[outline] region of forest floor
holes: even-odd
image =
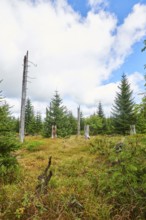
[[[18,176],[15,182],[10,184],[2,184],[0,196],[1,210],[0,219],[5,220],[15,220],[19,219],[26,220],[105,220],[116,219],[114,220],[129,219],[127,214],[120,212],[119,208],[115,209],[114,200],[108,200],[108,192],[104,191],[104,186],[102,193],[98,191],[98,180],[101,176],[100,185],[104,173],[106,172],[105,164],[110,167],[114,163],[118,163],[116,156],[112,163],[109,159],[110,154],[113,150],[115,145],[124,138],[120,136],[102,136],[92,137],[88,140],[85,140],[83,136],[72,136],[69,138],[56,138],[56,139],[37,137],[26,137],[23,145],[15,154],[20,166]],[[45,189],[43,188],[45,179],[38,180],[38,176],[43,174],[48,164],[48,160],[51,156],[51,163],[47,174],[49,177],[49,172],[52,171],[52,176]],[[129,135],[124,142],[130,144],[136,148],[141,140],[141,136],[137,136],[132,139]],[[39,191],[35,190],[39,186]],[[108,180],[106,184],[108,185]]]

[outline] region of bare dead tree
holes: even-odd
[[[57,136],[57,126],[56,125],[52,125],[52,138],[56,138]]]
[[[20,122],[20,126],[19,131],[20,140],[23,144],[24,139],[25,123],[25,112],[26,98],[27,82],[28,66],[28,50],[27,53],[24,57],[24,62],[23,73],[22,88],[21,104]]]
[[[84,128],[84,133],[85,139],[90,139],[89,132],[89,125],[85,125]]]
[[[77,126],[77,135],[80,135],[80,105],[77,109],[77,123],[78,121]]]

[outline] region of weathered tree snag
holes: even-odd
[[[84,129],[84,133],[85,139],[90,139],[89,132],[89,125],[85,125]]]
[[[48,164],[46,168],[42,174],[38,176],[39,183],[36,187],[36,193],[38,194],[42,194],[40,193],[46,194],[47,192],[47,187],[50,180],[53,174],[52,175],[52,170],[51,172],[50,170],[48,175],[48,171],[51,165],[51,161],[52,157],[49,157],[49,159]]]
[[[130,135],[132,135],[136,134],[136,132],[135,125],[130,125]]]
[[[26,99],[27,83],[28,66],[28,50],[27,53],[24,57],[24,66],[23,73],[22,88],[21,106],[20,119],[20,123],[19,134],[20,140],[23,144],[24,139],[25,125],[25,111]]]
[[[52,125],[52,138],[56,138],[57,136],[57,126],[56,125]]]
[[[77,109],[77,134],[79,137],[80,133],[80,105]]]

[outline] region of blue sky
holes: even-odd
[[[132,8],[136,3],[140,3],[145,4],[146,2],[145,0],[131,0],[127,1],[117,0],[109,0],[108,3],[108,4],[105,8],[105,10],[109,11],[115,14],[116,14],[117,18],[118,18],[118,22],[119,24],[122,23],[126,16],[128,15]],[[80,12],[82,16],[86,16],[88,12],[90,9],[90,7],[87,1],[85,0],[68,0],[68,2],[72,7],[74,10]]]
[[[141,50],[143,47],[144,46],[143,41],[137,43],[133,46],[132,50],[133,50],[131,55],[127,57],[123,65],[118,69],[112,73],[111,81],[112,80],[119,80],[119,76],[124,72],[127,74],[129,74],[136,71],[142,73],[144,75],[146,72],[144,68],[144,64],[146,63],[146,55],[143,51],[142,53]],[[143,86],[144,84],[146,82],[143,82]],[[142,84],[141,82],[141,85],[143,88]]]
[[[118,77],[121,73],[122,72],[131,73],[135,71],[136,71],[140,72],[144,74],[145,73],[144,69],[144,65],[146,61],[146,57],[145,53],[142,53],[141,50],[143,48],[144,44],[142,39],[141,41],[135,44],[132,49],[133,50],[131,55],[126,59],[124,64],[120,67],[120,69],[113,72],[114,79],[120,78]],[[109,9],[114,13],[115,13],[118,19],[118,23],[121,24],[124,20],[131,10],[134,4],[139,3],[146,3],[146,1],[145,0],[141,0],[139,1],[135,0],[125,1],[127,2],[118,0],[117,1],[113,0],[110,0],[110,5]],[[143,39],[145,39],[144,37]]]
[[[113,81],[111,80],[116,81],[120,79],[122,73],[124,72],[128,74],[129,73],[131,73],[135,71],[138,71],[144,74],[145,74],[144,65],[146,62],[146,54],[141,52],[141,50],[143,47],[144,46],[143,41],[146,38],[144,37],[141,41],[136,43],[132,48],[132,52],[130,56],[128,56],[124,63],[120,68],[113,72],[111,79],[108,80],[108,82]],[[127,1],[117,0],[109,0],[108,3],[109,4],[105,7],[105,10],[110,11],[108,12],[114,13],[118,20],[118,25],[122,24],[124,20],[128,15],[131,11],[134,5],[138,3],[145,4],[146,4],[146,0],[131,0]],[[86,0],[68,0],[68,2],[74,10],[79,12],[84,17],[86,17],[88,12],[89,10],[90,12],[90,7]]]
[[[144,80],[143,76],[145,72],[144,65],[146,62],[146,52],[140,52],[143,47],[143,42],[146,37],[146,0],[142,0],[138,1],[134,0],[125,1],[119,0],[39,0],[6,0],[0,2],[0,11],[1,17],[0,28],[2,31],[0,37],[0,79],[3,79],[2,88],[4,94],[9,104],[13,106],[13,111],[15,115],[19,115],[20,111],[22,75],[23,69],[23,58],[27,50],[29,51],[29,60],[37,64],[37,68],[30,64],[29,71],[29,76],[35,78],[32,82],[28,84],[27,96],[30,97],[36,109],[44,114],[46,109],[56,89],[58,90],[63,100],[64,105],[76,115],[77,106],[80,105],[84,116],[92,115],[96,110],[99,101],[101,101],[106,115],[109,116],[110,112],[123,72],[126,73],[135,97],[135,102],[139,103],[142,98],[136,94],[144,90]]]
[[[140,41],[133,45],[131,55],[130,55],[126,58],[124,63],[120,67],[120,68],[113,71],[109,79],[104,81],[103,84],[107,84],[112,82],[116,82],[120,80],[123,72],[127,74],[127,75],[130,74],[134,72],[139,72],[143,74],[143,76],[146,72],[144,69],[144,65],[146,62],[146,54],[141,52],[141,50],[144,46],[143,41],[145,37]],[[145,4],[146,4],[146,0],[139,0],[141,1],[135,0],[126,1],[116,0],[109,0],[107,6],[104,6],[105,10],[115,14],[116,18],[117,16],[118,25],[121,25],[124,21],[124,20],[128,15],[131,11],[134,5],[138,3]],[[90,7],[87,1],[81,0],[68,0],[68,2],[74,10],[79,12],[84,17],[88,16],[87,15],[88,11],[90,11]],[[144,85],[144,80],[140,82],[139,81],[140,91],[144,91],[145,90]],[[134,98],[138,94],[134,92]],[[137,97],[138,102],[140,102],[139,97]]]

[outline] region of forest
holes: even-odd
[[[15,219],[30,220],[97,220],[142,220],[146,219],[146,207],[145,205],[146,197],[146,97],[144,94],[140,104],[135,104],[133,94],[127,76],[123,72],[121,79],[111,111],[111,118],[106,118],[104,111],[104,105],[99,101],[96,112],[92,115],[85,118],[81,110],[80,115],[80,134],[77,133],[78,121],[71,111],[67,107],[63,105],[63,101],[58,91],[55,91],[50,103],[46,107],[46,111],[45,118],[42,117],[40,112],[36,112],[30,98],[26,99],[25,112],[25,139],[22,144],[19,139],[19,118],[15,118],[11,113],[11,108],[3,96],[3,91],[0,92],[0,198],[0,219],[5,220],[17,220]],[[86,139],[84,135],[84,127],[89,124],[90,138]],[[57,137],[52,139],[52,126],[57,126]],[[144,47],[142,51],[146,51],[146,41],[144,41]]]

